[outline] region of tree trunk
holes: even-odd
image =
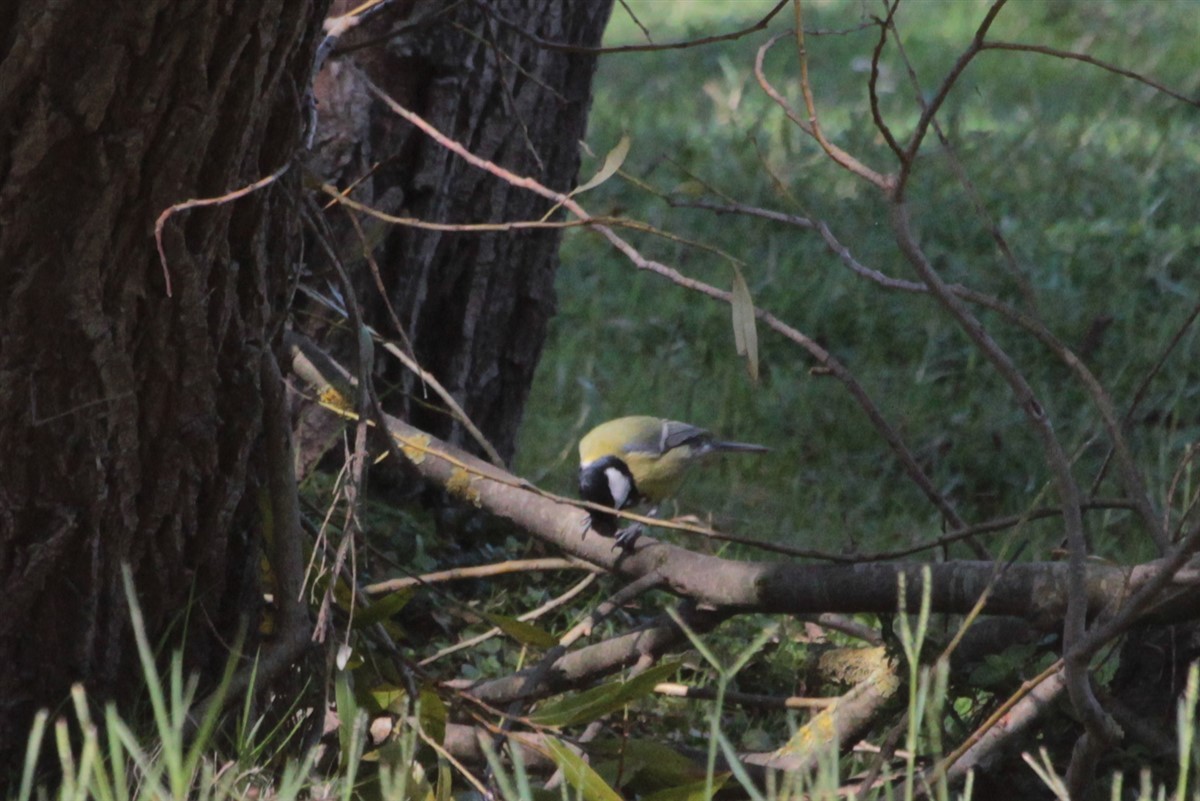
[[[464,162],[368,95],[361,75],[477,155],[563,191],[576,182],[596,57],[544,43],[597,47],[611,8],[611,0],[497,0],[486,3],[405,2],[346,41],[316,83],[322,117],[315,171],[353,189],[352,197],[389,214],[455,224],[539,219],[550,210],[550,203]],[[419,363],[439,379],[505,458],[511,457],[521,416],[555,302],[553,285],[560,234],[558,230],[482,233],[448,232],[382,224],[358,215],[390,303]],[[376,358],[378,377],[403,391],[390,393],[389,410],[425,430],[479,452],[478,448],[415,377],[389,357]],[[346,210],[334,208],[328,216],[338,235],[341,258],[350,266],[367,322],[391,339],[401,338],[363,255],[364,242],[349,223]]]
[[[312,54],[324,0],[264,0],[248,3],[207,0],[63,0],[53,3],[19,0],[0,19],[0,356],[0,664],[0,756],[7,765],[24,742],[33,710],[62,700],[72,682],[82,681],[93,695],[119,695],[140,681],[122,588],[121,564],[130,564],[152,643],[184,645],[191,664],[222,663],[241,619],[258,605],[257,560],[260,494],[268,479],[259,444],[264,426],[259,367],[279,332],[300,236],[294,212],[298,170],[237,201],[180,212],[166,222],[164,239],[172,296],[155,250],[154,220],[168,206],[190,198],[217,196],[268,175],[285,165],[300,143]]]

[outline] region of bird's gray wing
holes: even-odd
[[[664,453],[672,449],[686,445],[692,445],[711,439],[711,435],[709,431],[689,424],[676,421],[664,421],[662,431],[660,443],[660,453]]]

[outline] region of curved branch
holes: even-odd
[[[770,22],[790,0],[780,0],[768,13],[752,26],[730,33],[703,37],[693,40],[660,44],[626,45],[607,47],[588,47],[547,40],[526,30],[519,25],[499,15],[489,2],[478,2],[478,6],[499,23],[540,47],[551,51],[595,55],[632,52],[648,52],[684,49],[738,39],[766,28]]]
[[[915,162],[916,155],[934,117],[945,101],[950,91],[970,62],[983,49],[985,36],[1007,0],[995,0],[977,29],[969,46],[959,57],[944,79],[937,92],[922,112],[902,159],[899,175],[894,188],[894,198],[898,203],[902,200],[905,188]]]
[[[763,70],[763,63],[766,53],[776,42],[788,34],[777,35],[761,46],[757,52],[754,69],[756,78],[763,91],[784,111],[785,115],[803,131],[817,141],[827,155],[842,167],[885,191],[891,191],[895,181],[895,177],[879,173],[864,164],[827,139],[820,128],[807,79],[807,60],[803,45],[803,29],[797,35],[800,52],[802,76],[802,85],[809,116],[807,120],[801,117],[767,79]]]
[[[899,7],[899,0],[893,0],[889,3],[885,0],[886,17],[878,22],[880,30],[878,40],[872,54],[870,75],[868,83],[870,110],[876,127],[889,147],[901,162],[905,158],[904,153],[882,115],[877,88],[877,84],[879,76],[879,65],[883,50],[886,44],[888,31],[893,25],[894,16]]]
[[[1085,54],[1062,50],[1047,46],[1005,42],[983,42],[981,50],[1002,50],[1033,53],[1085,63],[1144,84],[1174,99],[1192,106],[1200,108],[1200,99],[1192,98],[1177,92],[1164,85],[1135,72],[1117,66]]]
[[[1119,738],[1119,729],[1097,700],[1090,683],[1087,660],[1074,647],[1085,637],[1088,605],[1086,598],[1086,567],[1087,547],[1081,509],[1082,495],[1071,471],[1070,461],[1054,432],[1052,421],[1022,373],[961,299],[953,292],[932,266],[914,239],[905,204],[898,200],[891,207],[891,223],[900,249],[920,277],[1010,388],[1020,409],[1040,441],[1046,462],[1052,474],[1064,512],[1064,521],[1070,552],[1067,579],[1068,588],[1064,635],[1067,653],[1066,674],[1068,689],[1074,708],[1083,719],[1088,732],[1098,741],[1111,742]]]

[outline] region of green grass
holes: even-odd
[[[593,424],[621,414],[650,413],[705,425],[726,436],[773,445],[772,455],[728,459],[693,479],[679,502],[681,511],[702,514],[739,533],[834,550],[883,548],[931,537],[940,522],[838,382],[810,374],[811,361],[799,348],[760,327],[763,380],[753,387],[734,352],[729,309],[635,269],[592,233],[572,230],[565,238],[558,281],[559,307],[527,411],[518,468],[559,490],[571,492],[575,470],[574,441]],[[1137,386],[1198,299],[1194,276],[1200,237],[1200,112],[1138,84],[1084,64],[1025,53],[987,52],[970,65],[940,116],[968,173],[1029,277],[1042,315],[1055,335],[1075,347],[1098,317],[1114,319],[1089,364],[1125,411]],[[971,522],[1053,501],[1038,446],[1004,384],[930,299],[888,293],[850,274],[810,232],[745,218],[675,208],[619,178],[582,197],[591,213],[625,215],[740,258],[755,301],[826,346],[858,376],[932,476]],[[687,50],[605,56],[598,71],[585,177],[624,133],[634,142],[623,170],[665,193],[696,198],[701,181],[742,202],[822,218],[863,263],[898,277],[913,277],[889,236],[884,205],[873,191],[825,158],[758,88],[752,70],[756,47],[793,24],[789,7],[770,26],[738,41]],[[1192,55],[1200,20],[1184,3],[1014,2],[1002,11],[991,38],[1080,50],[1150,76],[1186,94],[1200,88],[1200,66]],[[922,244],[945,276],[1022,306],[1019,288],[931,135],[909,196]],[[808,39],[811,75],[823,126],[830,138],[878,170],[893,171],[895,161],[870,122],[864,67],[876,40],[872,29]],[[1159,504],[1185,445],[1200,434],[1190,402],[1200,389],[1195,331],[1188,332],[1142,404],[1129,433]],[[1101,429],[1093,406],[1066,369],[1029,336],[983,311],[981,316],[1045,400],[1064,445],[1073,453]],[[987,6],[974,2],[910,2],[897,18],[927,97],[965,45]],[[657,43],[747,26],[771,3],[632,3]],[[714,254],[660,238],[628,233],[644,254],[721,287],[730,286],[731,268]],[[903,139],[918,114],[903,65],[893,54],[884,60],[880,100],[890,127]],[[1147,555],[1126,513],[1088,516],[1104,555],[1123,560]],[[806,28],[851,30],[879,7],[855,2],[807,3]],[[768,56],[765,69],[775,86],[802,109],[795,50],[786,38]],[[1021,530],[1037,558],[1062,537],[1052,521]],[[1082,450],[1075,471],[1088,488],[1105,453],[1102,444]],[[608,39],[610,45],[643,40],[618,6]],[[764,164],[785,184],[789,197],[780,196]],[[1110,477],[1099,494],[1120,494]]]

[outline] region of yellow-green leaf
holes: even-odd
[[[405,711],[407,693],[403,688],[391,683],[383,683],[369,689],[368,694],[372,710],[376,712],[384,712],[401,713]]]
[[[557,645],[558,641],[556,637],[535,625],[509,617],[487,612],[478,612],[483,618],[506,634],[522,644],[538,648],[549,648]]]
[[[621,796],[611,787],[578,755],[554,737],[546,736],[544,740],[550,756],[562,772],[567,782],[579,792],[584,801],[622,801]]]
[[[584,691],[566,695],[557,700],[541,706],[530,718],[535,723],[548,726],[569,726],[592,721],[616,711],[635,699],[651,693],[656,685],[677,672],[682,663],[675,661],[656,666],[627,681],[612,681]]]
[[[419,699],[419,719],[421,730],[436,742],[440,744],[444,743],[448,713],[443,701],[431,687],[426,686],[421,689]]]
[[[620,169],[629,152],[631,141],[629,135],[623,135],[617,145],[606,155],[604,163],[599,171],[587,182],[577,187],[571,192],[572,197],[599,186],[610,178]]]
[[[413,596],[414,592],[411,587],[397,592],[390,593],[379,600],[356,612],[353,618],[353,627],[357,629],[369,626],[386,620],[401,610]]]
[[[640,792],[647,793],[693,783],[704,778],[705,768],[667,745],[651,740],[634,738],[629,740],[597,741],[591,746],[589,752],[594,755],[622,761],[627,781],[635,783]]]
[[[737,354],[746,358],[748,372],[752,382],[757,383],[759,377],[758,344],[754,306],[747,284],[738,265],[733,263],[734,276],[733,277],[731,307],[735,347]]]

